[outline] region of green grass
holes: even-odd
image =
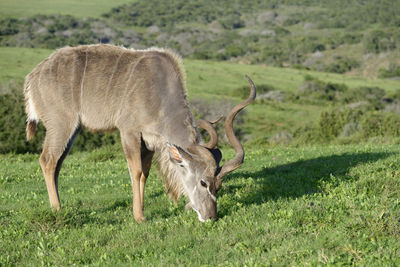
[[[18,81],[22,81],[29,72],[39,63],[44,59],[49,56],[52,51],[44,49],[28,49],[24,48],[2,47],[0,50],[0,84],[5,84],[12,80]]]
[[[102,149],[89,153],[75,153],[66,159],[60,177],[60,192],[63,208],[60,213],[50,213],[47,193],[36,155],[0,155],[0,265],[145,265],[226,265],[230,266],[257,265],[319,265],[323,264],[340,265],[390,266],[400,265],[400,171],[400,146],[374,145],[353,145],[349,146],[317,146],[298,148],[275,148],[268,150],[248,147],[245,162],[240,169],[226,177],[222,189],[218,194],[218,206],[219,220],[215,222],[199,223],[195,212],[184,212],[184,200],[176,206],[168,201],[160,179],[153,170],[148,180],[145,199],[145,215],[149,221],[138,226],[131,215],[132,195],[126,163],[119,149]],[[232,153],[224,151],[225,157],[231,157]]]
[[[0,17],[26,17],[38,14],[55,14],[72,15],[76,17],[98,17],[102,14],[109,11],[112,8],[127,3],[134,2],[134,0],[116,0],[112,1],[102,0],[81,1],[77,0],[31,0],[27,1],[21,0],[0,0]]]
[[[350,88],[362,86],[378,86],[390,92],[400,89],[400,85],[399,81],[386,79],[372,79],[359,76],[344,75],[311,71],[265,66],[240,64],[224,62],[219,62],[192,60],[185,60],[185,66],[188,78],[187,86],[190,94],[192,89],[199,94],[216,94],[227,95],[231,89],[248,84],[246,79],[244,78],[244,74],[248,74],[256,84],[270,84],[279,90],[295,92],[304,81],[304,76],[308,74],[323,81],[337,83],[344,83]]]

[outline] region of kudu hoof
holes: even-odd
[[[146,218],[145,217],[141,217],[137,218],[135,217],[136,222],[139,224],[141,224],[141,223],[146,221]]]

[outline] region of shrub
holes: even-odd
[[[3,35],[10,35],[15,34],[19,32],[18,25],[18,20],[13,18],[6,18],[0,20],[0,36]]]
[[[24,106],[25,102],[23,96],[21,88],[23,88],[22,83],[16,83],[14,88],[9,88],[5,94],[0,94],[0,153],[7,153],[11,152],[18,153],[26,153],[28,152],[37,153],[41,151],[42,144],[45,134],[45,130],[41,122],[39,124],[35,136],[31,141],[27,142],[25,133],[26,121],[26,116],[24,110]],[[77,137],[74,143],[73,150],[91,150],[104,145],[109,145],[119,143],[119,136],[118,132],[106,133],[92,133],[84,129]]]
[[[101,41],[104,43],[113,42],[117,44],[118,38],[122,37],[122,33],[96,19],[78,19],[68,15],[36,15],[32,17],[16,20],[14,19],[0,20],[0,45],[7,46],[37,47],[40,48],[49,48],[53,49],[68,45],[91,44]],[[96,25],[103,25],[100,31]]]
[[[245,51],[241,46],[233,44],[230,44],[232,45],[228,45],[225,49],[225,52],[223,53],[227,60],[228,59],[232,57],[237,57],[242,55],[246,52]]]
[[[47,28],[50,33],[54,33],[58,31],[63,31],[68,29],[72,29],[77,27],[79,23],[79,21],[75,18],[69,15],[65,15],[63,16],[56,16],[54,20],[54,23],[48,25]]]
[[[361,42],[363,37],[362,34],[352,33],[347,33],[342,37],[342,41],[347,44],[356,44]]]
[[[344,92],[340,97],[342,102],[347,103],[351,103],[365,101],[371,104],[374,110],[383,109],[383,101],[382,101],[386,94],[386,92],[382,89],[378,87],[369,87],[361,86],[363,87],[353,88]]]
[[[343,58],[345,59],[340,59],[335,61],[335,62],[330,64],[323,69],[324,71],[328,72],[339,73],[341,74],[351,70],[360,66],[359,62],[357,60],[349,58]]]
[[[364,113],[362,111],[355,109],[351,109],[345,108],[343,109],[332,109],[321,112],[318,122],[318,131],[321,136],[324,140],[331,140],[339,136],[343,132],[344,126],[350,123],[356,123]]]
[[[25,130],[26,124],[26,119],[24,111],[24,101],[21,88],[23,84],[19,84],[19,89],[11,90],[8,93],[0,95],[0,153],[6,153],[13,152],[17,153],[36,152],[40,150],[41,145],[44,135],[44,130],[42,126],[38,127],[37,132],[37,138],[31,142],[26,142]]]
[[[366,111],[362,109],[352,109],[346,108],[336,109],[332,108],[321,112],[317,125],[310,127],[303,127],[296,130],[293,135],[297,140],[297,142],[306,143],[314,142],[323,143],[341,140],[341,141],[352,142],[358,142],[361,140],[352,140],[351,137],[363,138],[367,139],[378,136],[383,137],[400,137],[400,115],[395,113],[378,111]]]
[[[232,29],[241,28],[245,26],[245,23],[241,18],[240,14],[232,14],[221,18],[219,21],[224,28],[227,29]]]
[[[396,41],[393,37],[391,32],[387,32],[380,30],[374,30],[364,36],[363,44],[364,52],[368,52],[377,53],[384,52],[395,49],[396,47]]]
[[[388,112],[374,112],[362,118],[361,126],[363,130],[362,133],[364,137],[384,136],[399,137],[400,135],[400,115],[394,113]]]
[[[391,64],[390,64],[388,69],[384,69],[382,68],[378,70],[378,78],[387,78],[400,77],[400,65],[397,65],[393,63]]]
[[[348,90],[347,86],[344,84],[331,83],[329,82],[327,83],[311,77],[306,75],[305,77],[305,81],[302,85],[298,90],[298,95],[301,98],[307,98],[312,99],[332,101],[337,100],[342,93]]]

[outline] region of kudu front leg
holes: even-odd
[[[151,167],[152,160],[154,153],[153,151],[150,151],[143,147],[141,155],[142,171],[141,177],[140,180],[140,187],[141,205],[143,211],[144,199],[144,193],[146,181]]]
[[[144,221],[146,220],[143,214],[143,206],[141,192],[140,181],[142,176],[142,172],[141,168],[138,168],[138,163],[130,159],[127,159],[131,177],[132,182],[133,200],[133,214],[135,219],[139,224]]]
[[[140,136],[135,133],[128,133],[121,131],[121,139],[125,155],[127,162],[132,184],[133,198],[133,213],[135,220],[139,223],[146,220],[143,214],[143,206],[141,192],[141,179],[143,171],[142,169],[141,148],[141,140]]]

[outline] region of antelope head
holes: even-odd
[[[222,153],[217,147],[218,139],[216,131],[212,125],[219,121],[222,117],[212,122],[201,119],[197,121],[197,125],[207,131],[210,136],[210,141],[202,145],[197,144],[190,147],[186,151],[177,146],[169,145],[170,159],[181,168],[177,168],[178,176],[182,177],[183,186],[189,201],[185,208],[189,209],[191,208],[198,213],[198,219],[202,222],[208,219],[217,220],[217,199],[216,194],[221,189],[223,177],[227,174],[238,168],[243,162],[244,158],[244,150],[238,139],[234,134],[233,125],[234,118],[241,110],[254,101],[256,94],[256,89],[254,84],[250,78],[246,76],[250,84],[250,94],[247,99],[233,108],[228,115],[225,121],[224,126],[226,135],[230,143],[234,148],[236,155],[222,166],[218,166],[222,158]]]

